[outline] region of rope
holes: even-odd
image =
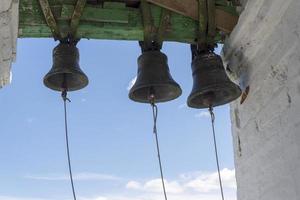
[[[71,184],[73,196],[73,199],[76,200],[76,196],[74,184],[73,179],[71,164],[70,154],[69,145],[68,129],[67,118],[67,110],[66,101],[71,102],[70,99],[67,98],[67,90],[63,90],[62,92],[62,96],[64,103],[64,113],[65,131],[66,146],[68,161],[68,165],[69,173]]]
[[[153,119],[154,123],[153,128],[153,134],[155,135],[156,145],[158,157],[159,164],[160,170],[161,179],[162,183],[163,191],[165,200],[168,200],[167,197],[165,185],[163,172],[161,159],[160,152],[158,136],[157,131],[156,122],[157,124],[158,109],[154,102],[151,102],[152,109],[153,115]]]
[[[215,120],[215,116],[213,112],[213,107],[211,106],[210,105],[209,110],[211,116],[211,120],[213,133],[214,145],[216,161],[218,172],[219,182],[220,188],[222,199],[223,200],[224,200],[224,196],[222,182],[220,171],[219,161],[218,157],[218,153],[216,141],[215,130],[214,124]]]

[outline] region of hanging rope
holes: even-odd
[[[157,131],[157,127],[156,127],[158,112],[158,108],[155,104],[154,101],[151,101],[152,110],[153,114],[153,119],[154,123],[153,128],[153,134],[155,135],[156,145],[158,157],[159,164],[160,170],[161,179],[162,183],[163,191],[165,200],[168,200],[167,197],[165,185],[163,172],[161,159],[160,152],[158,136]]]
[[[61,95],[63,99],[64,103],[64,114],[65,130],[66,147],[67,152],[68,162],[69,173],[72,189],[73,196],[74,200],[76,200],[76,195],[74,185],[72,172],[71,163],[70,155],[69,144],[68,132],[67,115],[67,110],[66,101],[71,102],[70,99],[67,98],[67,90],[63,90]]]
[[[218,173],[220,189],[222,198],[222,200],[224,200],[224,198],[222,182],[220,171],[219,161],[218,157],[218,153],[216,141],[215,130],[214,124],[215,120],[215,116],[213,112],[213,107],[211,106],[210,105],[209,110],[211,116],[211,120],[213,133],[214,145],[216,161]]]

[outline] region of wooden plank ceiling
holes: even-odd
[[[103,0],[87,0],[82,2],[78,8],[77,0],[42,0],[42,2],[48,1],[50,7],[57,26],[60,37],[66,37],[72,33],[77,38],[103,39],[120,40],[135,40],[140,41],[144,40],[144,29],[143,13],[140,7],[141,3],[140,0],[113,0],[109,1]],[[149,4],[150,12],[148,17],[153,26],[150,28],[152,32],[156,33],[160,32],[163,23],[164,31],[161,40],[166,41],[172,41],[188,43],[194,43],[198,35],[198,28],[199,24],[198,19],[198,0],[146,0]],[[49,23],[45,20],[44,14],[40,4],[40,0],[20,0],[19,38],[31,37],[35,38],[48,37],[53,37],[53,29],[49,27]],[[236,24],[239,16],[236,12],[236,0],[214,0],[215,4],[215,20],[216,34],[214,40],[221,43],[223,36],[230,33]],[[80,15],[74,16],[74,9],[79,9]],[[169,20],[162,22],[162,18],[166,19],[166,13]]]

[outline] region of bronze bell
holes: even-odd
[[[80,68],[79,63],[79,52],[75,44],[61,43],[55,47],[53,51],[53,65],[51,69],[44,78],[44,82],[45,86],[49,88],[57,91],[61,91],[65,90],[69,91],[73,91],[81,89],[88,85],[88,78],[83,72]]]
[[[180,96],[182,91],[179,85],[175,82],[171,76],[167,62],[167,56],[161,52],[157,50],[153,50],[151,51],[147,51],[142,53],[142,54],[138,59],[138,70],[137,79],[135,83],[131,89],[129,93],[129,98],[134,101],[144,103],[149,103],[152,94],[155,102],[164,102],[172,100]]]
[[[221,105],[228,103],[236,99],[241,95],[241,91],[238,85],[237,85],[230,80],[225,71],[221,57],[212,52],[204,52],[206,53],[201,53],[195,56],[192,62],[193,82],[193,88],[191,93],[188,98],[187,103],[189,107],[196,108],[207,108],[211,106],[215,107]]]

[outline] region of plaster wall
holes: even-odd
[[[231,104],[232,130],[233,134],[238,200],[300,200],[300,194],[300,0],[249,0],[245,6],[237,26],[224,45],[223,54],[225,65],[231,73],[232,77],[238,81],[244,90],[248,85],[250,88],[249,94],[242,105],[239,100]]]
[[[15,60],[16,54],[16,45],[18,33],[18,4],[19,4],[18,0],[1,0],[0,5],[0,88],[9,83],[11,79],[11,75],[10,71],[12,62]]]
[[[231,104],[232,125],[238,193],[238,200],[300,200],[300,194],[300,0],[292,0],[242,0],[243,11],[237,26],[224,46],[223,55],[225,63],[233,78],[237,79],[244,90],[249,85],[250,92],[242,105],[239,100]],[[1,0],[0,5],[0,88],[10,82],[11,77],[10,73],[11,63],[15,60],[16,52],[16,44],[18,32],[18,0]]]

